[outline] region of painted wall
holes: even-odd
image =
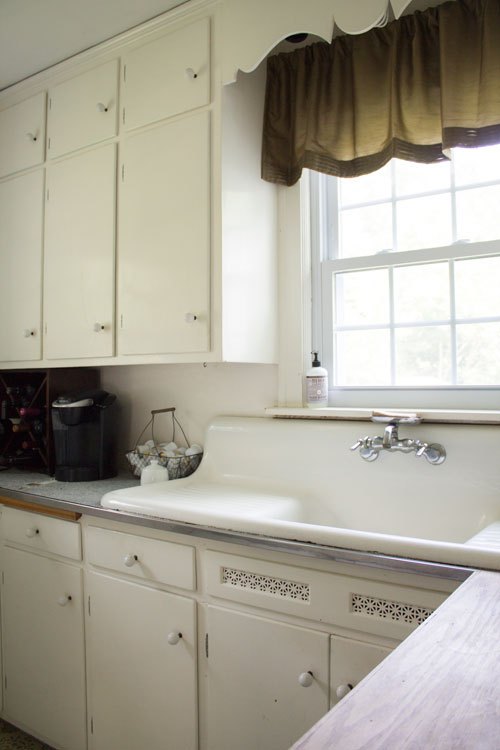
[[[132,447],[151,415],[150,410],[176,406],[176,414],[190,441],[203,444],[206,427],[212,418],[219,415],[263,416],[265,408],[277,404],[277,389],[278,367],[271,365],[215,364],[189,364],[185,365],[137,365],[101,368],[101,384],[104,389],[116,394],[119,402],[118,447],[121,465],[126,466],[124,453]],[[159,439],[171,439],[171,417],[159,415],[155,420],[155,436]]]

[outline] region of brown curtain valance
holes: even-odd
[[[377,170],[394,157],[429,164],[447,158],[443,151],[454,146],[479,146],[500,142],[500,0],[456,0],[406,17],[361,35],[339,37],[330,43],[316,43],[292,52],[270,57],[268,61],[262,154],[262,178],[279,184],[292,185],[299,179],[303,167],[342,177],[358,176]]]

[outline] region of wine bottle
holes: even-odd
[[[41,409],[37,407],[21,407],[19,410],[19,415],[22,417],[35,417],[40,415],[41,413]]]
[[[17,433],[26,432],[32,429],[32,425],[28,423],[24,422],[18,422],[20,423],[12,424],[12,432]]]

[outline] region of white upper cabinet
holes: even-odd
[[[119,226],[118,259],[118,305],[119,317],[118,346],[119,354],[151,354],[169,352],[206,352],[209,347],[210,251],[210,113],[202,111],[131,136],[124,144]]]
[[[0,255],[1,261],[0,284],[0,318],[3,322],[0,328],[0,360],[5,362],[39,360],[41,356],[41,296],[44,171],[39,169],[30,173],[12,178],[0,183]]]
[[[87,146],[101,142],[117,134],[117,125],[118,60],[113,60],[109,62],[53,87],[49,91],[48,129],[48,157],[54,158]]]
[[[209,54],[210,28],[209,19],[204,18],[167,34],[158,39],[133,49],[123,56],[123,111],[122,118],[127,131],[210,103],[210,71]]]
[[[41,164],[44,160],[45,150],[45,121],[46,93],[42,92],[29,99],[0,111],[0,176],[6,175]]]
[[[61,161],[50,166],[47,171],[46,227],[45,234],[44,305],[45,335],[44,344],[45,359],[104,357],[113,355],[115,206],[116,186],[116,144],[109,144]]]

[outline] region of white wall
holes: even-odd
[[[104,389],[117,394],[119,405],[118,446],[121,466],[125,465],[124,453],[133,446],[141,431],[151,417],[150,410],[176,406],[176,414],[190,441],[203,444],[206,427],[214,416],[227,415],[262,416],[266,407],[274,406],[277,401],[277,387],[278,367],[271,365],[216,364],[188,364],[184,365],[145,365],[113,366],[101,368],[101,384]],[[159,415],[155,420],[155,435],[157,439],[170,438],[171,417]]]

